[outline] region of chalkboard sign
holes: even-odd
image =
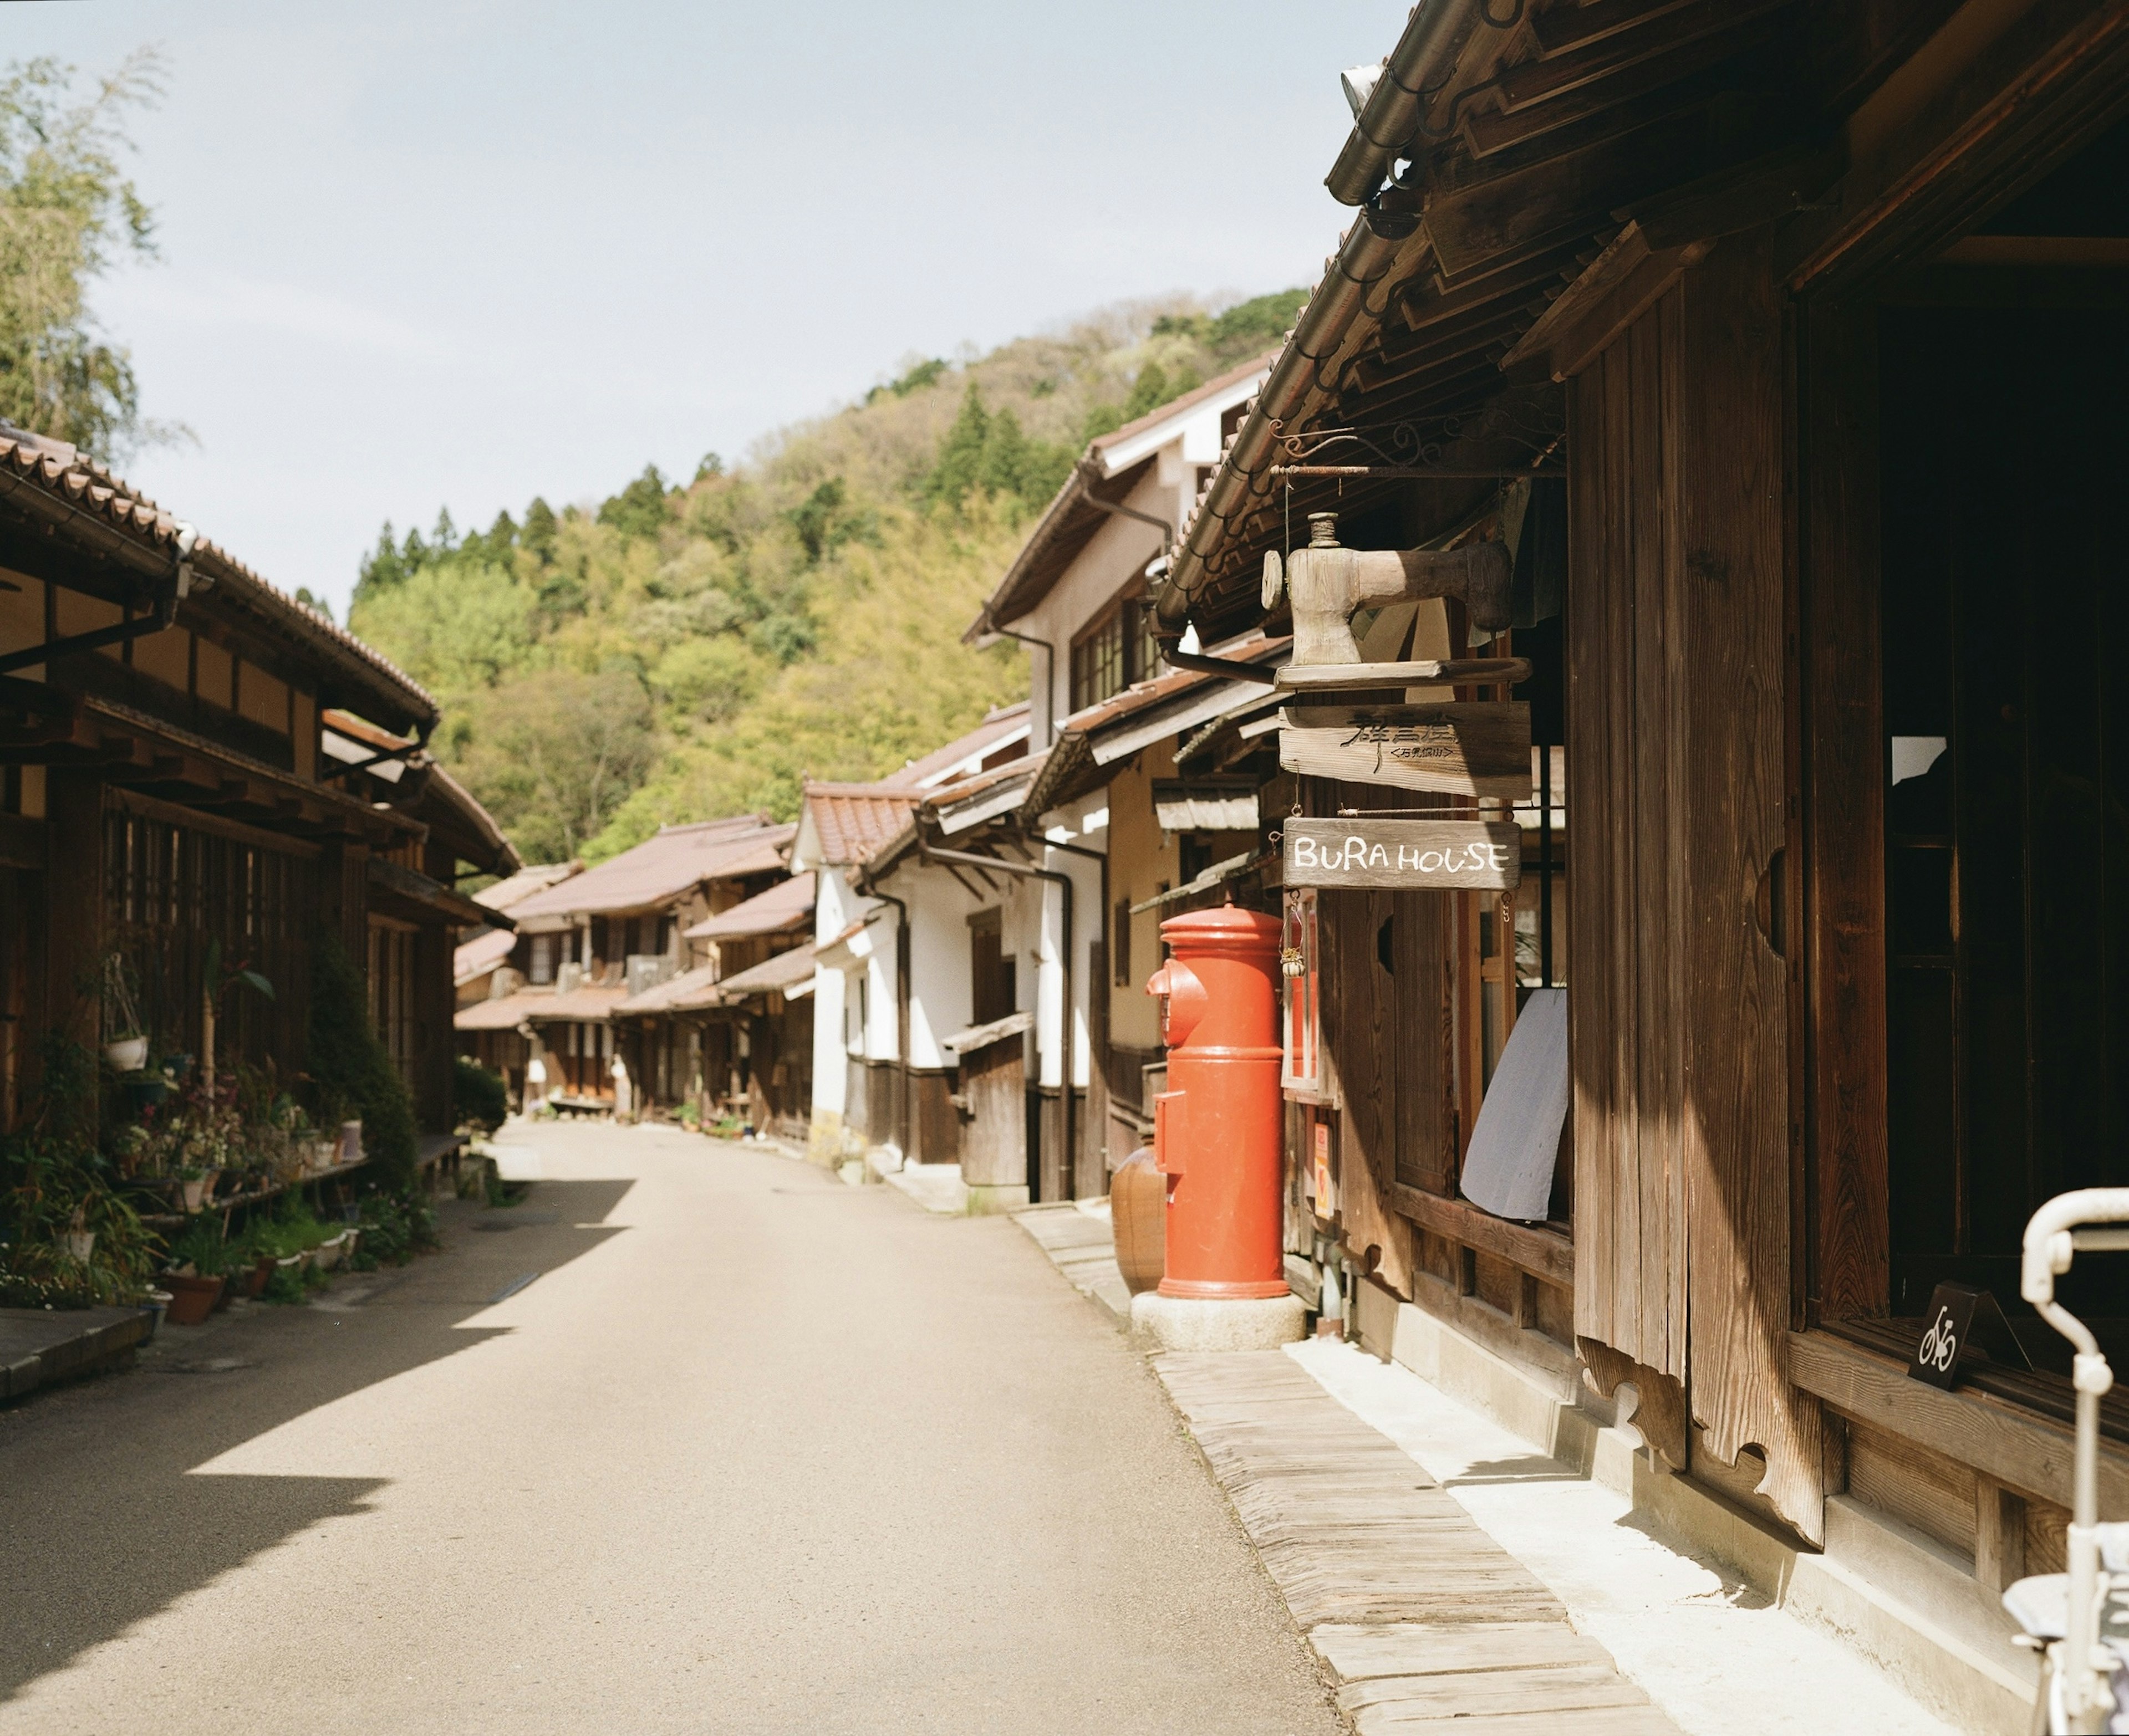
[[[1282,823],[1284,882],[1287,886],[1401,890],[1512,890],[1520,879],[1522,830],[1512,823],[1353,819],[1333,820],[1291,819]]]
[[[1521,702],[1360,706],[1295,706],[1280,711],[1281,768],[1307,775],[1440,792],[1526,800],[1531,786],[1530,707]]]

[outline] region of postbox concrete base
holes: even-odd
[[[1132,1297],[1130,1334],[1136,1346],[1146,1351],[1213,1352],[1263,1350],[1298,1341],[1305,1337],[1305,1306],[1298,1296],[1238,1300],[1206,1300],[1170,1297],[1147,1291]]]

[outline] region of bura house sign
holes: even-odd
[[[1283,849],[1284,882],[1287,886],[1401,890],[1512,890],[1521,878],[1521,830],[1513,824],[1469,821],[1295,818],[1284,822]]]

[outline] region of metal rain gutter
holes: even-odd
[[[1188,530],[1156,607],[1160,633],[1180,635],[1203,578],[1205,554],[1222,540],[1227,526],[1253,509],[1251,480],[1279,456],[1279,439],[1321,383],[1322,365],[1334,358],[1347,332],[1419,226],[1417,216],[1369,208],[1360,212],[1238,430]]]
[[[1498,24],[1479,0],[1420,0],[1368,98],[1324,185],[1341,204],[1365,206],[1382,187],[1392,165],[1424,131],[1425,107],[1451,71],[1457,50],[1478,19],[1497,29],[1513,27],[1525,10],[1523,0],[1515,0],[1507,23]]]

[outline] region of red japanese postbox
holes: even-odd
[[[1284,1297],[1289,1292],[1283,1261],[1283,1115],[1278,989],[1281,923],[1272,916],[1230,906],[1184,914],[1161,925],[1173,955],[1148,982],[1147,992],[1162,997],[1169,1088],[1155,1098],[1156,1166],[1168,1178],[1165,1272],[1158,1292],[1169,1297],[1216,1300]]]

